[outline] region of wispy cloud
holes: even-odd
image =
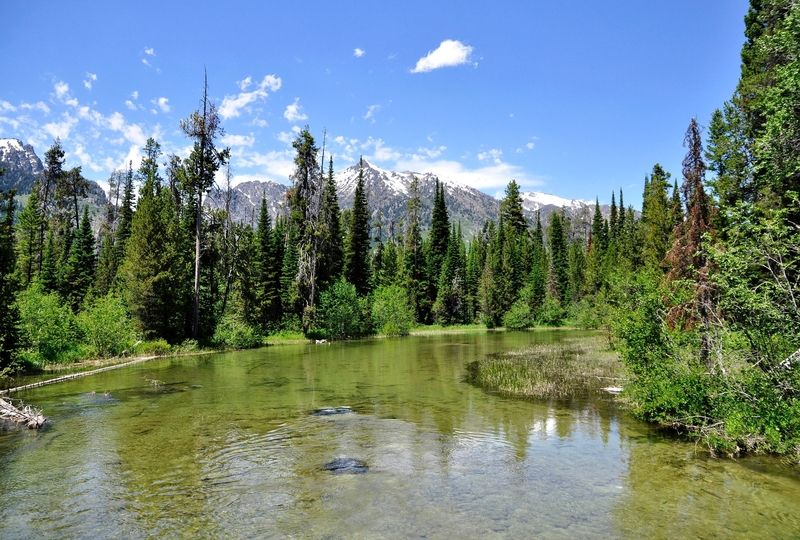
[[[240,116],[242,110],[254,103],[265,100],[270,92],[277,92],[281,87],[282,83],[281,78],[271,74],[265,76],[259,84],[252,91],[245,91],[251,86],[252,80],[249,76],[237,83],[239,87],[242,91],[238,94],[225,96],[219,109],[220,116],[224,119],[234,118]]]
[[[89,72],[87,72],[86,75],[86,79],[83,80],[83,84],[84,86],[87,90],[91,90],[95,81],[97,81],[97,74]]]
[[[353,51],[353,56],[357,58],[359,58],[363,57],[366,53],[366,51],[360,48],[355,48]]]
[[[221,141],[224,145],[232,147],[237,147],[241,146],[248,147],[252,147],[255,141],[255,137],[252,135],[245,135],[225,134],[221,139]]]
[[[369,105],[362,119],[369,121],[374,124],[376,120],[375,117],[376,113],[381,110],[381,106],[377,104],[372,104],[374,105]]]
[[[411,73],[422,73],[445,67],[450,67],[465,64],[470,62],[473,49],[474,48],[457,40],[443,40],[436,49],[428,52],[427,55],[418,60],[415,67],[411,69]]]
[[[169,105],[169,101],[167,97],[158,97],[150,102],[157,107],[162,113],[167,113],[171,111],[171,106]]]
[[[308,116],[302,110],[302,106],[300,103],[300,98],[296,97],[293,103],[289,104],[284,111],[283,115],[286,120],[293,123],[307,120]]]

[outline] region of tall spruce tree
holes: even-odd
[[[426,304],[426,296],[422,292],[424,284],[425,264],[422,245],[421,226],[421,204],[418,178],[412,177],[407,205],[403,255],[402,273],[404,285],[409,297],[409,303],[414,311],[416,320],[421,321],[425,320],[428,310]]]
[[[552,296],[560,302],[562,306],[565,306],[568,300],[569,280],[569,266],[568,259],[566,230],[564,226],[564,218],[559,212],[555,212],[550,216],[549,236],[550,266],[550,288]]]
[[[83,216],[72,243],[70,253],[66,263],[65,271],[64,298],[74,311],[78,311],[87,293],[93,284],[95,276],[95,239],[88,213],[88,207],[84,207]]]
[[[333,169],[333,158],[330,157],[328,172],[323,189],[320,216],[322,223],[323,242],[321,241],[318,284],[322,289],[339,278],[342,272],[344,261],[344,250],[342,240],[341,215]]]
[[[194,141],[193,148],[185,163],[184,183],[183,188],[191,201],[194,215],[194,230],[195,244],[193,306],[191,322],[192,336],[196,338],[200,337],[201,273],[203,197],[213,184],[216,171],[229,160],[230,149],[219,150],[216,146],[215,140],[223,134],[219,114],[216,107],[208,98],[208,90],[207,77],[204,77],[203,93],[199,109],[195,111],[187,118],[181,121],[181,128],[187,137]]]
[[[19,222],[16,229],[17,273],[20,284],[23,288],[29,286],[38,274],[40,269],[38,263],[41,259],[43,247],[40,236],[40,230],[44,221],[39,197],[40,185],[37,181],[33,187],[27,204],[19,214]]]
[[[278,257],[275,234],[272,228],[270,216],[266,200],[262,198],[255,240],[253,285],[255,290],[256,314],[255,319],[261,328],[265,330],[275,329],[279,326],[281,317],[280,275],[280,267],[282,262]]]
[[[349,239],[346,255],[346,279],[355,286],[358,294],[363,295],[368,293],[370,284],[368,256],[370,239],[369,214],[363,171],[363,157],[359,163],[359,171],[354,196]]]
[[[15,271],[16,261],[14,223],[15,203],[14,198],[15,192],[11,190],[6,192],[0,192],[0,371],[12,365],[20,342],[18,330],[19,317],[15,301],[19,286]],[[3,172],[0,168],[0,177]]]
[[[511,180],[506,188],[505,195],[500,204],[500,212],[503,220],[506,225],[511,227],[516,234],[523,234],[528,228],[527,222],[523,213],[522,202],[519,187],[515,180]]]
[[[642,255],[645,265],[654,269],[664,269],[664,257],[668,249],[673,228],[670,213],[670,206],[667,195],[670,175],[657,163],[653,169],[645,190],[643,200],[643,208],[641,221],[642,227]]]

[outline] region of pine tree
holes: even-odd
[[[124,177],[123,199],[121,207],[119,210],[119,220],[116,229],[114,244],[116,252],[116,261],[121,261],[125,254],[126,243],[131,233],[131,226],[134,212],[133,207],[133,175],[132,166],[129,162],[128,170]]]
[[[130,235],[126,243],[125,254],[118,271],[123,295],[134,319],[146,338],[164,338],[170,342],[180,342],[187,334],[187,314],[191,301],[191,290],[192,266],[190,260],[190,234],[181,220],[171,192],[157,189],[154,175],[148,175],[140,188],[136,211],[133,216]]]
[[[43,252],[41,273],[40,271],[39,279],[42,285],[44,292],[48,293],[57,291],[58,285],[58,274],[57,270],[58,256],[56,250],[54,236],[52,230],[48,231],[47,240]]]
[[[402,275],[405,288],[409,295],[409,303],[413,310],[417,321],[424,321],[427,316],[428,310],[425,304],[425,295],[421,293],[424,286],[424,260],[422,244],[420,216],[421,204],[419,190],[419,184],[417,178],[413,176],[409,192],[409,199],[407,205],[407,217],[404,241]]]
[[[538,313],[544,303],[546,296],[547,289],[548,269],[549,265],[544,242],[544,236],[541,221],[540,212],[537,211],[536,225],[532,237],[532,258],[531,271],[529,277],[530,294],[529,301],[529,307],[534,315]]]
[[[11,366],[15,358],[15,353],[19,345],[18,321],[19,317],[15,301],[19,285],[14,271],[16,265],[14,223],[15,204],[14,199],[15,191],[0,192],[0,216],[2,216],[0,223],[0,370]]]
[[[257,229],[255,238],[253,287],[255,291],[254,296],[257,308],[255,319],[261,328],[265,330],[277,328],[281,318],[280,267],[282,261],[277,257],[275,233],[272,228],[268,207],[265,199],[262,200]]]
[[[512,228],[516,234],[523,234],[527,229],[527,222],[523,213],[522,202],[518,185],[515,180],[511,180],[506,188],[505,196],[500,205],[500,213],[504,223]]]
[[[30,285],[38,274],[40,269],[38,263],[41,259],[43,247],[40,236],[40,229],[44,222],[39,196],[40,187],[38,181],[33,187],[27,204],[19,215],[19,221],[16,234],[17,264],[17,274],[20,285],[24,288]]]
[[[321,208],[321,219],[323,226],[323,239],[320,250],[319,275],[319,285],[322,289],[339,278],[342,272],[344,259],[343,239],[340,220],[341,215],[333,169],[333,160],[332,156],[329,160],[328,174],[323,188]]]
[[[369,213],[363,175],[363,159],[360,159],[359,172],[355,190],[349,239],[346,256],[346,279],[355,286],[358,294],[363,295],[369,293],[369,269],[368,258],[370,238],[369,229]]]
[[[195,254],[194,261],[194,297],[192,317],[192,336],[196,338],[200,337],[200,296],[202,229],[203,197],[213,184],[216,171],[229,160],[230,149],[218,150],[215,145],[215,139],[223,133],[220,123],[220,117],[214,104],[209,101],[207,79],[205,77],[200,109],[192,113],[188,118],[181,121],[181,128],[188,137],[194,140],[193,149],[185,163],[184,188],[192,202],[194,217]]]
[[[667,277],[669,281],[690,280],[695,283],[694,295],[688,305],[676,306],[671,312],[669,318],[672,324],[680,323],[687,326],[699,325],[701,333],[700,359],[710,370],[711,366],[709,335],[713,305],[708,263],[703,245],[703,236],[711,231],[710,218],[710,202],[704,190],[704,177],[706,168],[703,159],[702,143],[696,118],[692,118],[683,143],[689,148],[683,162],[683,180],[682,190],[687,203],[687,216],[685,222],[678,227],[673,244],[666,258],[669,268]]]
[[[609,245],[615,242],[619,231],[619,227],[618,212],[615,198],[615,194],[612,190],[612,196],[611,201],[609,221]]]
[[[550,287],[552,296],[560,302],[563,308],[568,300],[569,276],[569,270],[566,233],[564,226],[564,218],[560,213],[554,212],[550,217],[549,238],[550,264]]]
[[[45,154],[45,158],[44,171],[39,185],[40,189],[39,196],[41,202],[42,214],[43,218],[40,223],[39,232],[39,245],[44,245],[45,239],[45,233],[48,225],[52,225],[50,222],[54,215],[55,203],[55,196],[56,188],[59,183],[61,178],[64,173],[63,169],[65,154],[59,139],[56,139],[52,145]],[[43,254],[40,250],[40,252],[37,268],[41,271]]]
[[[66,284],[64,297],[74,311],[78,311],[87,293],[94,282],[95,272],[95,240],[88,213],[88,207],[84,207],[83,217],[72,244],[65,271],[66,277]]]
[[[642,216],[642,232],[643,238],[642,255],[645,265],[651,268],[658,269],[664,269],[664,257],[668,249],[672,231],[672,224],[670,216],[670,205],[667,197],[669,174],[657,163],[654,168],[645,189]]]
[[[684,213],[677,181],[675,181],[673,188],[670,204],[670,224],[673,231],[683,223]]]
[[[454,226],[451,231],[447,254],[444,261],[438,282],[438,295],[433,307],[433,311],[436,321],[445,325],[466,322],[467,310],[466,275],[465,262],[463,258],[463,240],[460,230]]]

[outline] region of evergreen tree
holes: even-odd
[[[359,164],[359,172],[355,190],[349,239],[346,256],[346,279],[355,286],[359,295],[366,295],[369,291],[369,269],[368,258],[370,238],[369,231],[369,213],[363,175],[363,158]]]
[[[410,188],[410,194],[407,206],[407,218],[405,231],[403,255],[402,274],[405,288],[409,295],[409,303],[415,314],[416,321],[425,321],[428,311],[425,300],[426,295],[422,294],[424,283],[425,264],[422,245],[420,217],[421,204],[419,190],[419,184],[417,178],[413,176]]]
[[[333,169],[333,160],[332,156],[329,160],[328,174],[323,188],[320,217],[323,225],[323,239],[320,250],[319,275],[319,285],[322,290],[329,284],[338,279],[342,272],[344,259],[343,239],[340,220],[341,215]]]
[[[40,189],[39,196],[41,202],[42,214],[43,218],[40,223],[39,232],[39,245],[44,245],[45,239],[45,233],[48,225],[54,225],[49,222],[54,217],[56,188],[61,181],[61,178],[64,173],[63,169],[65,154],[59,139],[56,139],[53,144],[47,151],[45,155],[44,171],[39,186]],[[37,269],[41,271],[42,263],[43,253],[40,251]]]
[[[277,258],[275,233],[272,228],[266,200],[262,200],[255,240],[253,286],[255,291],[254,296],[257,308],[255,319],[261,328],[266,330],[278,327],[281,317],[280,268],[282,261]]]
[[[94,281],[95,273],[95,240],[88,213],[88,207],[84,207],[83,217],[71,246],[70,254],[65,267],[65,277],[64,298],[76,313],[77,312]]]
[[[667,196],[669,175],[660,165],[656,164],[647,183],[643,199],[642,224],[642,256],[646,266],[656,269],[663,269],[663,261],[668,248],[673,228],[670,213],[670,207]]]
[[[22,288],[28,287],[38,274],[40,269],[38,262],[41,258],[43,247],[40,236],[40,230],[44,221],[39,196],[40,187],[38,181],[33,187],[27,204],[19,215],[19,221],[16,234],[17,264],[17,275]]]
[[[675,181],[670,202],[670,225],[673,231],[683,223],[684,213],[677,181]]]
[[[447,252],[438,281],[438,295],[433,307],[433,313],[437,322],[444,325],[466,322],[467,310],[466,275],[465,261],[463,257],[463,239],[459,228],[453,227],[450,236]]]
[[[15,301],[19,285],[14,271],[16,265],[14,223],[15,204],[14,199],[15,192],[11,191],[0,193],[0,238],[0,371],[12,365],[20,339],[18,331],[19,316]]]
[[[57,291],[58,285],[58,275],[57,268],[58,260],[53,231],[48,231],[46,244],[43,251],[42,266],[39,278],[45,293],[53,292]]]
[[[550,216],[549,237],[550,265],[550,289],[552,296],[560,302],[563,307],[568,300],[569,280],[569,268],[567,246],[566,231],[564,227],[564,218],[559,212],[555,212]]]
[[[543,229],[541,222],[540,212],[537,211],[536,225],[532,237],[532,258],[531,271],[529,277],[529,285],[530,295],[528,300],[531,313],[537,314],[544,303],[546,296],[548,273],[548,263],[547,254],[545,249]]]
[[[200,338],[201,268],[203,196],[213,184],[215,174],[219,168],[227,162],[230,154],[229,149],[218,150],[215,145],[215,139],[223,134],[220,122],[220,118],[215,105],[208,100],[208,86],[205,78],[200,109],[194,112],[187,118],[181,121],[181,127],[184,133],[194,141],[192,152],[186,161],[183,187],[191,201],[194,212],[195,255],[194,260],[194,298],[192,316],[192,337]]]
[[[522,202],[519,187],[515,180],[511,180],[506,188],[505,196],[500,205],[500,213],[503,221],[507,226],[511,227],[516,234],[523,234],[527,229],[527,222],[523,213]]]
[[[121,207],[119,210],[119,220],[116,229],[116,234],[114,242],[116,253],[116,262],[121,261],[125,254],[126,243],[131,234],[131,226],[134,212],[133,205],[134,200],[133,189],[133,175],[132,166],[129,162],[128,170],[124,177],[123,199]]]
[[[619,227],[618,212],[615,198],[615,194],[612,190],[612,196],[611,201],[609,221],[609,244],[614,243],[616,240],[619,231]]]

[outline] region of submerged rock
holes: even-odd
[[[323,466],[324,469],[333,473],[334,474],[359,474],[366,473],[369,469],[368,465],[362,460],[354,458],[344,457],[339,457],[327,463]]]
[[[342,406],[338,407],[328,407],[315,409],[312,413],[313,416],[327,416],[344,414],[353,413],[351,407],[347,406]]]

